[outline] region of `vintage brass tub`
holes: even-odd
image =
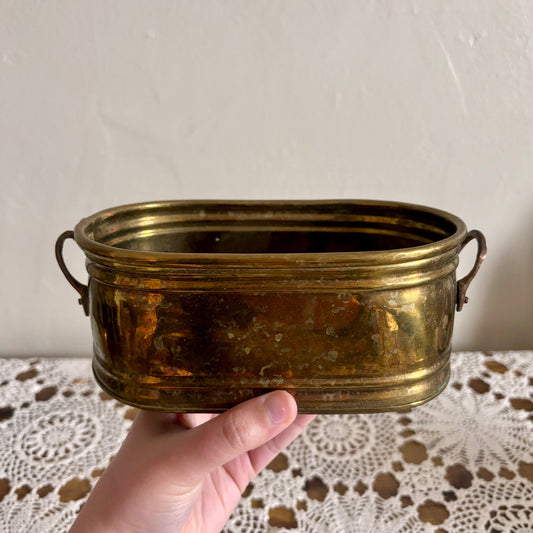
[[[467,230],[462,220],[446,212],[415,205],[375,201],[286,201],[260,202],[215,201],[173,202],[142,203],[109,209],[85,218],[58,238],[55,251],[62,271],[80,294],[84,311],[90,316],[94,342],[93,372],[102,388],[125,403],[148,409],[164,411],[219,411],[260,393],[277,388],[288,389],[297,399],[301,413],[371,412],[398,409],[423,403],[440,393],[448,382],[450,350],[455,308],[459,310],[467,299],[464,293],[487,251],[482,233]],[[72,278],[62,259],[63,242],[72,237],[87,255],[88,286]],[[456,284],[455,273],[461,248],[472,239],[478,240],[478,255],[470,274]]]

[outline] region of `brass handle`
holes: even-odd
[[[484,236],[479,230],[470,230],[467,234],[460,248],[460,252],[471,240],[476,239],[478,244],[478,249],[476,259],[473,267],[469,273],[463,278],[457,282],[457,311],[461,311],[465,303],[468,303],[468,297],[466,296],[466,292],[472,280],[477,273],[482,263],[486,256],[487,250],[486,241]]]
[[[63,259],[63,247],[65,240],[70,239],[68,238],[74,239],[74,232],[70,230],[67,230],[58,237],[55,247],[55,255],[61,270],[69,282],[80,295],[81,297],[78,301],[82,306],[86,316],[89,316],[89,309],[88,286],[83,284],[74,278],[74,277],[69,271]]]

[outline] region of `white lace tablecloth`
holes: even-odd
[[[274,532],[283,531],[330,532],[528,532],[533,532],[533,352],[454,353],[450,385],[436,400],[408,412],[367,415],[322,415],[246,489],[240,504],[226,526],[226,532]],[[136,411],[111,399],[99,390],[92,377],[89,359],[0,359],[0,533],[65,532],[128,431]]]

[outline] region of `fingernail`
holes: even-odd
[[[288,420],[292,414],[292,409],[288,404],[286,395],[283,393],[275,392],[266,396],[265,401],[265,407],[270,418],[273,424],[279,424]]]

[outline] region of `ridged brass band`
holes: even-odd
[[[279,268],[275,269],[259,268],[230,268],[223,266],[195,268],[195,266],[138,268],[133,268],[117,263],[111,266],[88,262],[87,269],[93,279],[104,284],[125,290],[164,292],[206,290],[238,290],[267,292],[276,291],[328,291],[394,289],[417,286],[453,274],[458,264],[458,257],[456,251],[451,251],[436,258],[432,258],[399,265],[388,265],[369,267],[349,265],[335,267],[295,268]]]
[[[295,396],[300,414],[319,414],[366,413],[406,409],[425,403],[441,393],[448,383],[450,372],[449,358],[451,353],[447,351],[439,360],[439,364],[434,367],[420,370],[407,377],[402,375],[400,379],[386,379],[352,378],[336,385],[329,383],[296,383],[292,381],[282,387]],[[103,390],[120,401],[141,409],[172,412],[176,410],[174,406],[179,405],[180,412],[198,412],[200,404],[202,412],[221,412],[242,401],[278,388],[275,384],[269,385],[251,381],[247,385],[235,387],[233,382],[230,388],[223,385],[224,381],[219,375],[214,383],[212,380],[198,380],[193,385],[188,378],[174,379],[170,386],[138,383],[132,384],[130,379],[123,379],[103,367],[96,356],[93,360],[93,371],[95,378]]]

